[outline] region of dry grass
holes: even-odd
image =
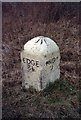
[[[10,3],[3,3],[3,47],[2,45],[3,51],[3,76],[2,74],[3,80],[3,119],[9,119],[9,118],[13,119],[18,118],[18,119],[23,118],[34,117],[39,118],[37,117],[44,118],[64,118],[68,117],[73,118],[79,118],[79,98],[80,100],[79,93],[79,56],[79,29],[78,8],[78,4],[69,4],[71,3],[66,4],[52,3],[41,4],[40,3],[36,4],[30,3],[31,4],[26,3],[20,4],[21,3],[16,4]],[[42,35],[47,36],[51,38],[56,41],[56,42],[59,46],[61,55],[61,61],[60,65],[61,73],[61,79],[56,82],[51,84],[42,92],[38,92],[35,90],[31,88],[27,91],[22,89],[21,84],[22,79],[21,72],[21,68],[20,53],[22,48],[23,50],[23,45],[29,40],[34,37],[39,35]]]

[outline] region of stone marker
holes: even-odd
[[[60,78],[60,65],[59,67],[60,59],[60,53],[59,48],[55,42],[49,38],[47,37],[40,36],[36,37],[30,40],[24,45],[24,49],[21,53],[21,66],[23,75],[21,76],[23,77],[22,86],[26,87],[24,88],[29,88],[31,86],[37,90],[39,91],[44,89],[49,82],[53,82],[58,79]]]

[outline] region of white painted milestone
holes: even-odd
[[[51,82],[55,82],[54,81],[60,78],[60,53],[59,48],[55,42],[49,38],[47,37],[39,36],[37,37],[36,37],[30,40],[24,45],[24,49],[21,53],[21,60],[22,74],[23,72],[22,77],[23,77],[22,86],[24,86],[26,89],[30,87],[31,86],[37,90],[39,91],[44,89],[45,88],[47,87],[45,86]]]

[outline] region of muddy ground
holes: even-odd
[[[3,25],[3,29],[2,27],[3,33],[2,47],[3,61],[2,65],[3,69],[2,68],[3,75],[2,73],[3,81],[3,104],[2,108],[3,112],[3,120],[6,119],[12,120],[13,119],[22,119],[26,118],[27,119],[32,117],[37,118],[57,118],[61,119],[68,118],[80,118],[79,114],[80,110],[79,101],[80,98],[79,93],[80,86],[79,85],[79,3],[3,3],[3,19],[2,17]],[[51,85],[45,90],[41,92],[38,92],[31,88],[27,90],[28,91],[22,89],[21,63],[20,57],[20,53],[23,48],[23,46],[26,42],[34,37],[38,36],[41,35],[47,36],[54,40],[58,45],[60,49],[61,59],[60,66],[61,72],[61,76],[60,80]]]

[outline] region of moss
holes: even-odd
[[[42,93],[45,98],[46,102],[51,103],[52,103],[60,102],[65,101],[63,100],[67,98],[67,100],[69,96],[73,95],[77,95],[77,90],[75,85],[71,85],[67,80],[58,80],[54,82],[50,82],[43,91]]]
[[[76,89],[76,87],[72,85],[66,80],[56,80],[55,82],[51,82],[48,84],[47,85],[45,89],[44,88],[44,92],[48,94],[51,93],[56,90],[61,91],[61,92],[70,94],[75,93]]]

